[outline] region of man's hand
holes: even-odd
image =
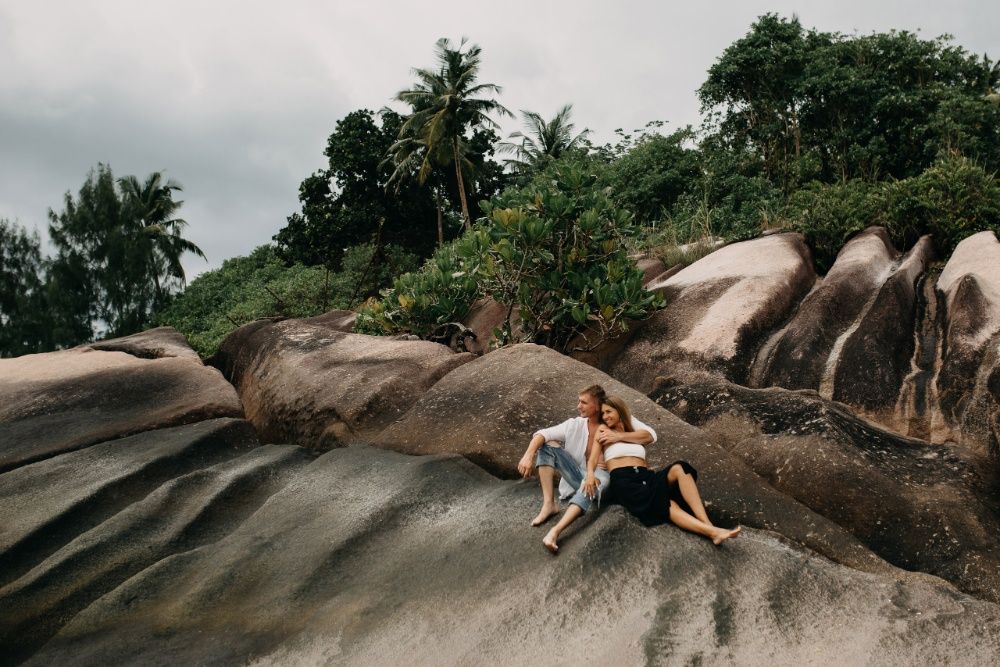
[[[598,485],[598,481],[594,475],[588,473],[583,485],[583,494],[589,498],[594,499],[596,496]]]
[[[597,429],[596,439],[602,446],[606,446],[610,444],[616,443],[621,441],[621,437],[620,432],[611,429],[604,425],[602,425]]]
[[[530,453],[526,452],[519,462],[517,468],[522,477],[526,479],[532,477],[535,471],[535,462],[534,457]]]

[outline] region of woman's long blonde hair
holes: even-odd
[[[625,431],[629,432],[634,431],[631,414],[630,410],[624,400],[617,396],[607,396],[602,400],[601,405],[609,405],[617,411],[619,415],[620,421]]]

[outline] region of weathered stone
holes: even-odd
[[[140,571],[168,557],[215,542],[244,521],[270,496],[289,482],[312,459],[300,447],[271,445],[243,451],[257,443],[251,428],[245,421],[218,420],[201,424],[150,432],[46,460],[0,477],[9,493],[0,503],[4,510],[14,509],[19,520],[31,517],[35,525],[34,549],[20,549],[19,559],[9,559],[7,574],[28,571],[0,589],[0,650],[5,662],[26,658],[75,614]],[[211,467],[201,467],[221,458],[225,459]],[[53,531],[61,533],[59,541],[53,540]],[[46,551],[58,547],[45,559]],[[44,542],[49,549],[37,549]],[[35,488],[40,481],[46,488]]]
[[[542,346],[523,344],[498,350],[452,371],[424,394],[403,418],[372,439],[372,444],[412,454],[458,453],[503,478],[516,476],[516,466],[535,430],[574,417],[579,389],[600,382],[610,394],[622,396],[637,416],[656,430],[660,440],[649,449],[650,466],[657,467],[685,458],[701,472],[700,482],[714,517],[723,522],[742,524],[774,530],[834,559],[863,569],[874,566],[864,548],[843,530],[772,489],[701,430],[688,425],[635,390],[586,365]]]
[[[138,336],[101,343],[134,352],[139,356],[121,351],[101,351],[86,347],[0,360],[0,471],[107,440],[143,431],[219,417],[243,417],[242,409],[235,391],[216,369],[203,366],[196,355],[184,353],[174,339],[161,330],[156,336]],[[164,356],[152,359],[153,350],[159,350]]]
[[[663,383],[652,395],[659,404],[714,435],[776,489],[796,499],[840,526],[848,529],[875,552],[901,568],[926,572],[949,580],[966,592],[996,602],[1000,601],[1000,553],[995,549],[1000,528],[1000,502],[995,493],[1000,477],[989,462],[961,447],[933,445],[895,435],[855,416],[843,405],[822,399],[813,392],[795,392],[782,389],[749,389],[720,380],[707,378],[696,384]]]
[[[810,252],[798,233],[782,233],[723,247],[662,281],[655,281],[646,287],[662,292],[667,302],[666,308],[655,314],[620,356],[610,365],[610,375],[644,392],[652,389],[655,377],[679,365],[716,372],[736,381],[744,381],[753,355],[765,336],[784,319],[815,282]]]
[[[914,334],[918,279],[924,272],[932,254],[930,236],[921,238],[886,278],[865,305],[854,324],[837,340],[827,364],[828,372],[819,388],[820,395],[849,404],[857,411],[899,432],[906,432],[906,424],[896,423],[896,405],[905,377],[910,373],[914,347]]]
[[[870,227],[850,240],[841,250],[829,272],[803,300],[791,321],[774,335],[757,355],[749,380],[750,386],[778,386],[790,389],[819,389],[825,373],[828,359],[837,340],[855,322],[864,306],[885,279],[898,255],[883,227]]]
[[[933,428],[937,441],[956,440],[977,449],[991,452],[1000,460],[1000,336],[1000,244],[992,232],[986,231],[973,235],[959,243],[937,281],[937,286],[946,310],[940,365],[935,382],[940,411]]]
[[[120,351],[139,358],[152,359],[170,357],[186,358],[201,363],[198,355],[189,345],[185,337],[173,327],[159,327],[128,336],[100,341],[83,346],[92,349],[102,351]]]
[[[186,664],[540,664],[557,657],[568,664],[595,660],[619,664],[760,663],[990,664],[1000,659],[1000,607],[960,594],[938,580],[922,579],[896,571],[876,576],[850,570],[752,529],[720,548],[670,526],[646,530],[619,508],[609,508],[567,533],[558,559],[541,549],[539,532],[524,525],[537,501],[533,484],[497,481],[463,460],[452,457],[411,457],[353,446],[324,454],[241,524],[216,542],[158,561],[88,605],[30,658],[27,665]]]
[[[446,373],[475,357],[468,353],[456,354],[445,346],[425,341],[398,340],[341,332],[327,323],[301,320],[268,321],[262,320],[241,327],[225,339],[213,360],[236,387],[248,418],[254,425],[264,442],[288,442],[322,448],[362,440],[377,433],[407,410],[418,397]]]
[[[148,431],[117,440],[112,440],[14,469],[0,476],[0,515],[5,519],[0,525],[0,585],[12,580],[83,531],[140,499],[167,480],[234,456],[240,451],[259,444],[248,422],[235,419],[215,419],[189,425]]]

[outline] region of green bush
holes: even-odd
[[[573,159],[556,161],[527,187],[509,190],[481,206],[487,218],[450,246],[439,251],[418,273],[399,277],[381,301],[370,303],[359,315],[357,327],[372,333],[410,332],[425,337],[441,324],[462,319],[475,299],[481,295],[518,308],[522,337],[515,341],[509,321],[497,332],[500,343],[532,341],[566,352],[577,335],[589,331],[591,345],[627,327],[627,321],[646,317],[661,303],[659,297],[643,290],[641,273],[627,254],[626,239],[633,231],[631,214],[614,206],[592,172]]]
[[[222,267],[198,276],[157,318],[157,324],[173,326],[186,335],[193,348],[202,356],[212,356],[224,338],[236,328],[248,322],[265,317],[311,317],[336,308],[349,308],[387,283],[393,272],[412,268],[417,264],[414,256],[395,246],[383,248],[373,261],[374,245],[366,244],[349,248],[344,252],[343,271],[334,273],[321,266],[308,267],[301,264],[286,266],[272,245],[263,245],[247,256],[227,260]]]
[[[425,338],[441,325],[461,319],[466,315],[476,297],[476,277],[466,271],[461,252],[468,243],[468,238],[464,236],[437,250],[419,271],[405,273],[394,280],[391,288],[383,291],[383,298],[379,300],[372,299],[359,309],[354,331],[376,335],[408,333]]]
[[[871,185],[857,179],[831,185],[814,182],[792,194],[780,215],[785,219],[783,227],[802,233],[811,249],[818,269],[822,273],[828,271],[845,242],[850,236],[873,224],[872,196],[873,190]]]
[[[961,157],[946,157],[915,177],[887,183],[881,186],[872,202],[875,223],[884,225],[898,245],[909,248],[922,234],[931,234],[939,256],[947,258],[961,239],[980,231],[992,230],[1000,234],[1000,184],[993,175],[971,161]]]

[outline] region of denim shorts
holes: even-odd
[[[589,510],[596,499],[599,508],[601,498],[610,483],[610,475],[604,468],[595,469],[595,476],[598,482],[596,498],[592,499],[584,494],[583,487],[587,471],[585,466],[580,466],[564,448],[543,444],[537,453],[535,462],[536,466],[547,466],[555,468],[564,479],[577,490],[570,498],[569,502],[578,506],[585,512]]]

